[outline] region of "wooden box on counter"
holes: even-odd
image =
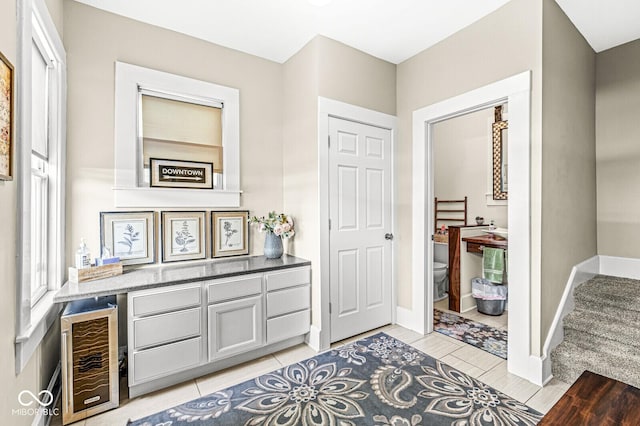
[[[93,266],[86,268],[79,269],[71,267],[69,267],[68,274],[68,281],[76,283],[83,282],[106,278],[123,274],[123,266],[121,262],[99,266]]]

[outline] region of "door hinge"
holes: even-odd
[[[330,136],[328,136],[328,146],[330,149],[330,144],[331,140]]]
[[[332,227],[331,219],[329,219],[329,224],[328,222],[329,228],[330,231]]]
[[[329,312],[331,315],[332,311],[332,305],[333,304],[329,303]]]

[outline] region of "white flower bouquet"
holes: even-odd
[[[249,219],[249,223],[259,225],[259,232],[269,232],[284,238],[289,238],[295,236],[294,223],[292,217],[283,213],[276,214],[276,211],[268,212],[268,215],[260,217],[254,216]]]

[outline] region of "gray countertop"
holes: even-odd
[[[80,299],[126,293],[132,291],[204,280],[220,278],[311,265],[310,261],[285,254],[279,259],[268,259],[262,256],[237,257],[225,259],[219,259],[198,263],[166,265],[128,270],[121,275],[103,279],[78,283],[66,282],[54,297],[54,303],[67,302]]]

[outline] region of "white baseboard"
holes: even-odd
[[[599,274],[636,279],[640,279],[640,259],[608,256],[600,255],[599,258]]]
[[[45,426],[49,424],[51,420],[53,413],[54,408],[57,404],[57,402],[61,395],[61,386],[62,385],[58,386],[58,382],[61,377],[61,365],[59,362],[49,382],[46,390],[51,393],[54,397],[53,402],[47,407],[47,410],[36,410],[36,415],[33,420],[32,426]]]
[[[396,306],[396,324],[408,329],[412,330],[416,330],[414,323],[413,311],[409,309],[400,306]]]
[[[322,350],[320,343],[320,328],[311,324],[310,331],[305,338],[305,343],[318,353]]]

